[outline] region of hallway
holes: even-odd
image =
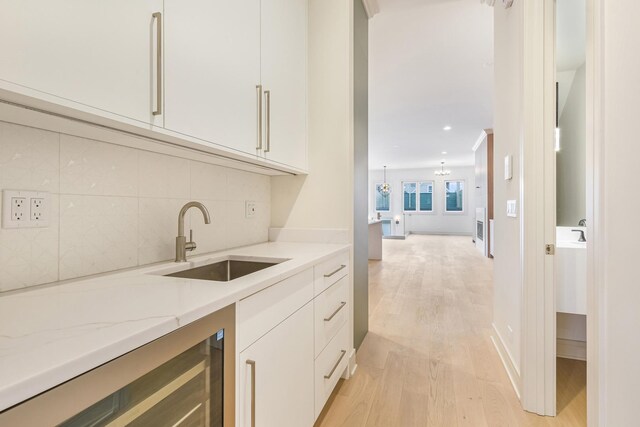
[[[357,354],[358,368],[352,379],[339,385],[315,426],[321,427],[392,426],[474,426],[586,426],[583,413],[586,397],[585,389],[573,385],[584,383],[585,363],[566,360],[559,361],[558,418],[546,418],[527,413],[522,410],[491,340],[492,302],[492,261],[479,255],[468,236],[434,236],[412,235],[405,240],[384,240],[384,261],[369,262],[369,332]]]

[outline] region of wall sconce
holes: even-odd
[[[395,216],[395,218],[394,219],[396,224],[398,225],[400,222],[400,218],[401,220],[400,216]]]

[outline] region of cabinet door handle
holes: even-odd
[[[156,12],[151,15],[156,21],[157,28],[156,51],[156,80],[156,109],[152,112],[153,116],[162,114],[162,16],[161,12]]]
[[[327,375],[324,375],[325,380],[326,379],[330,379],[337,368],[344,357],[346,353],[346,351],[345,350],[341,350],[341,354],[339,358],[331,370]]]
[[[346,268],[346,265],[341,265],[341,266],[332,272],[327,274],[324,274],[324,277],[327,278],[332,276],[340,271],[345,268]]]
[[[341,304],[329,317],[325,318],[324,319],[325,322],[328,322],[332,320],[337,314],[347,303],[343,301]]]
[[[251,423],[251,427],[255,427],[255,370],[256,372],[255,363],[257,363],[253,360],[247,360],[245,363],[251,367]]]
[[[270,152],[270,90],[264,90],[266,108],[265,115],[265,147],[264,152],[266,153]]]
[[[256,150],[262,150],[262,130],[263,126],[262,115],[263,117],[262,108],[262,85],[256,85],[257,107],[257,139]]]

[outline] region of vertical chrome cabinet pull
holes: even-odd
[[[257,139],[256,150],[261,150],[262,148],[262,117],[263,113],[262,112],[262,85],[256,85],[257,109]]]
[[[251,367],[251,427],[255,427],[255,369],[256,371],[255,364],[256,362],[253,360],[247,360],[245,363]]]
[[[344,357],[346,353],[346,351],[345,350],[341,350],[341,354],[339,358],[331,370],[327,375],[324,375],[325,380],[326,379],[330,379],[334,373],[337,368]]]
[[[162,16],[161,12],[156,12],[151,15],[156,20],[157,30],[157,41],[156,50],[157,48],[156,57],[157,62],[156,67],[156,109],[152,112],[153,116],[162,114]]]
[[[266,153],[270,152],[270,90],[266,90],[264,91],[266,107],[265,118],[265,134],[266,134],[265,138],[266,142],[264,152]]]

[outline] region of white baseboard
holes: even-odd
[[[348,379],[352,376],[353,376],[357,368],[356,357],[356,350],[352,349],[350,353],[349,358],[347,369],[344,375],[343,376],[344,379]]]
[[[325,243],[346,244],[351,243],[351,236],[348,229],[313,229],[280,228],[269,228],[269,241],[274,242],[320,243]]]
[[[556,353],[557,357],[585,361],[587,360],[586,342],[559,338],[558,337],[556,345]]]
[[[521,398],[520,388],[521,380],[519,371],[517,368],[515,363],[512,358],[510,353],[505,345],[501,335],[494,324],[492,324],[494,334],[490,337],[499,355],[511,382],[518,399]]]

